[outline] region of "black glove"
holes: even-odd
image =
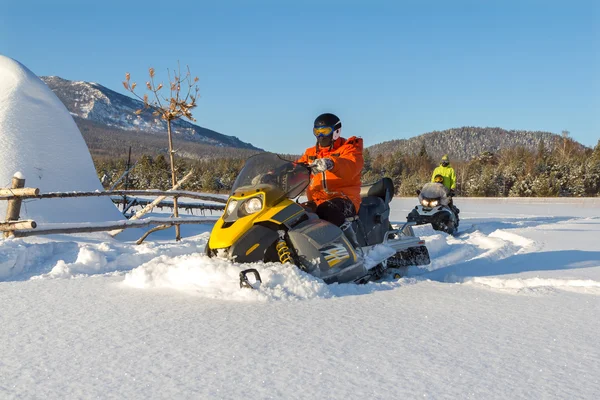
[[[454,197],[455,195],[455,191],[452,189],[449,190],[449,195],[450,197]]]

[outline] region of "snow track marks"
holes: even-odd
[[[541,294],[555,292],[559,290],[596,295],[600,295],[600,282],[592,279],[535,278],[502,278],[501,275],[518,274],[524,272],[595,267],[600,267],[600,259],[594,260],[594,254],[588,255],[580,251],[544,251],[543,244],[520,235],[530,229],[534,229],[541,224],[553,223],[547,227],[558,229],[556,224],[563,222],[576,223],[584,223],[590,219],[560,219],[556,221],[544,218],[539,221],[533,218],[525,220],[514,220],[512,229],[509,221],[482,223],[466,229],[464,233],[454,237],[438,233],[427,227],[417,227],[416,232],[425,238],[431,255],[432,262],[425,273],[415,268],[411,269],[410,273],[418,278],[450,283],[463,283],[489,289],[518,294]]]

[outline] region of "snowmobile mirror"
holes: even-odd
[[[422,190],[417,189],[416,192],[417,195],[420,195],[421,191]]]

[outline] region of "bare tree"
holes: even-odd
[[[567,130],[562,130],[561,135],[563,139],[562,142],[562,156],[563,160],[567,159],[570,156],[571,152],[572,145],[572,141],[570,137],[570,132]]]
[[[144,108],[136,111],[136,115],[140,115],[145,109],[151,109],[154,115],[166,121],[168,138],[171,173],[172,187],[177,186],[177,169],[175,165],[172,132],[172,122],[181,118],[186,118],[191,121],[195,122],[191,110],[196,107],[196,100],[198,97],[199,88],[197,84],[199,79],[195,76],[193,79],[188,66],[185,75],[181,75],[181,69],[178,62],[177,70],[167,70],[170,90],[169,96],[164,96],[161,91],[163,88],[163,83],[155,84],[155,72],[154,68],[149,68],[149,81],[146,82],[146,88],[150,92],[153,99],[149,98],[148,93],[142,96],[138,95],[135,91],[137,85],[135,82],[130,83],[130,74],[126,72],[126,78],[123,82],[123,87],[144,102]],[[176,240],[181,240],[180,226],[176,224]],[[175,196],[174,201],[174,216],[178,217],[177,199]]]

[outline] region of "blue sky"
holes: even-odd
[[[123,93],[121,82],[128,71],[134,81],[145,82],[149,66],[156,68],[159,79],[179,61],[200,78],[201,99],[194,115],[200,125],[239,138],[271,151],[297,153],[314,144],[312,121],[321,112],[335,112],[343,120],[343,136],[363,136],[366,145],[459,126],[497,126],[508,129],[543,130],[557,133],[569,129],[573,138],[591,147],[600,139],[600,6],[597,1],[425,1],[226,1],[197,1],[91,2],[61,1],[4,1],[0,15],[0,53],[17,59],[39,75],[57,75],[67,79],[93,81]]]

